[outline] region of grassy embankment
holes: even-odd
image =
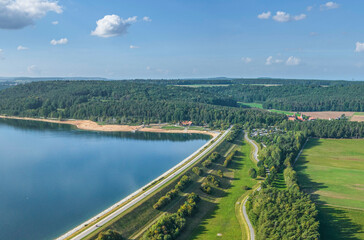
[[[199,194],[199,189],[201,181],[201,177],[197,176],[191,170],[193,166],[201,166],[201,162],[210,154],[206,154],[203,158],[183,173],[184,174],[188,174],[192,177],[193,183],[169,204],[160,210],[155,210],[153,206],[163,194],[164,195],[175,186],[179,179],[179,178],[172,180],[162,187],[154,194],[124,213],[120,215],[111,221],[101,229],[89,235],[86,239],[95,239],[99,232],[106,229],[113,229],[120,232],[126,239],[137,239],[142,236],[142,232],[149,226],[159,217],[167,212],[175,212],[184,201],[187,194],[194,191]],[[210,153],[214,151],[225,152],[229,149],[231,144],[224,141],[208,153]]]
[[[310,139],[297,163],[295,168],[298,174],[299,184],[303,190],[312,194],[314,200],[318,203],[321,239],[328,239],[332,240],[339,239],[364,239],[364,140],[344,139]]]
[[[216,199],[216,205],[203,219],[202,223],[194,230],[190,239],[202,239],[206,240],[213,239],[241,239],[242,236],[246,236],[246,228],[241,228],[235,212],[237,210],[236,205],[240,206],[239,201],[243,199],[248,191],[243,189],[243,186],[253,187],[258,181],[250,178],[248,172],[250,168],[256,168],[256,165],[250,158],[252,148],[246,141],[242,141],[243,137],[239,137],[240,141],[236,141],[236,145],[235,147],[238,151],[231,164],[224,173],[224,186],[220,189],[221,193],[221,197]]]

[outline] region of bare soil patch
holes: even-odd
[[[346,117],[351,117],[353,116],[355,112],[351,112],[337,111],[324,111],[322,112],[300,112],[303,114],[307,116],[308,116],[320,119],[334,119],[338,117],[341,117],[344,113]],[[363,119],[364,121],[364,118]]]
[[[14,119],[23,120],[27,120],[47,122],[53,123],[64,124],[74,125],[79,129],[91,131],[117,132],[129,132],[138,131],[145,132],[168,133],[195,133],[211,135],[213,137],[219,134],[218,133],[209,131],[189,130],[188,129],[182,130],[170,130],[160,128],[166,124],[154,125],[150,127],[146,127],[142,125],[135,126],[125,125],[100,125],[97,123],[90,120],[62,120],[44,119],[38,118],[18,117],[4,116],[0,115],[0,118]]]

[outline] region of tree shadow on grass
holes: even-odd
[[[321,239],[328,240],[337,240],[341,239],[354,240],[359,240],[359,238],[354,235],[357,233],[363,233],[363,229],[361,225],[354,223],[351,219],[346,216],[347,213],[345,209],[319,204],[318,207],[319,213],[320,227],[320,231]]]
[[[359,238],[355,237],[355,234],[363,231],[362,226],[355,223],[348,217],[345,209],[338,208],[336,207],[328,206],[326,201],[320,200],[319,196],[318,191],[328,188],[328,186],[320,182],[316,182],[307,174],[305,172],[308,162],[307,155],[302,154],[300,158],[296,163],[294,167],[297,173],[298,181],[300,188],[306,193],[310,194],[312,200],[317,204],[317,208],[319,212],[318,216],[320,223],[320,230],[321,239],[333,240],[340,239],[359,240]],[[305,149],[312,148],[321,145],[318,139],[311,139],[306,145]]]

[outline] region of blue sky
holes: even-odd
[[[364,2],[360,0],[331,1],[253,0],[248,1],[216,0],[165,0],[161,1],[117,0],[98,1],[74,0],[0,0],[0,76],[29,76],[33,77],[60,76],[93,76],[117,79],[147,78],[230,77],[268,77],[364,80]]]

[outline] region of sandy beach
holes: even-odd
[[[183,130],[172,130],[162,129],[160,125],[153,124],[152,127],[145,127],[142,125],[135,126],[125,125],[100,125],[97,123],[90,120],[60,120],[46,119],[38,118],[20,117],[6,116],[0,115],[0,118],[12,119],[25,120],[37,121],[54,123],[63,124],[67,124],[76,126],[79,129],[91,131],[117,132],[130,132],[137,131],[144,132],[167,133],[194,133],[210,135],[210,136],[215,137],[219,133],[210,131],[190,130],[187,129]]]

